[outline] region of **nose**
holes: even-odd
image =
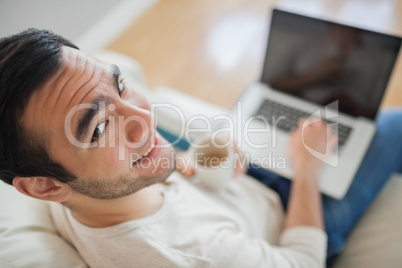
[[[121,106],[121,110],[119,113],[119,139],[124,138],[127,146],[137,148],[142,147],[153,135],[155,131],[157,123],[156,119],[149,109],[144,108],[132,105],[126,103]]]

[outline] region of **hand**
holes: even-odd
[[[303,174],[308,177],[317,175],[323,164],[325,159],[332,151],[337,142],[337,136],[333,134],[331,130],[324,121],[314,118],[306,119],[304,118],[299,120],[298,127],[291,132],[289,142],[290,158],[296,174]],[[318,154],[314,156],[309,150],[317,152]]]
[[[245,155],[243,151],[242,152],[234,141],[233,144],[235,153],[234,162],[235,160],[235,176],[238,174],[244,174],[247,172],[248,164],[242,165],[245,159],[244,160]],[[239,161],[237,161],[236,162],[237,158]]]
[[[182,153],[177,153],[176,162],[176,171],[180,172],[182,174],[186,177],[190,177],[194,175],[195,173],[193,162],[190,155],[186,152]]]

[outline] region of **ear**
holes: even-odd
[[[67,185],[52,179],[45,177],[15,177],[13,181],[14,187],[21,193],[34,198],[42,200],[58,202],[62,202],[66,201],[70,197],[72,193],[72,189]]]

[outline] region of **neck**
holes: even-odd
[[[160,209],[163,203],[163,197],[162,193],[164,186],[163,184],[154,184],[154,185],[144,188],[131,195],[115,199],[106,200],[96,199],[76,193],[75,192],[67,203],[66,201],[66,206],[69,207],[75,219],[81,223],[88,226],[97,228],[106,227],[132,220],[144,218],[152,215]]]

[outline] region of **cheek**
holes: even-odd
[[[114,177],[129,167],[127,159],[119,160],[118,146],[111,148],[102,148],[98,151],[93,159],[92,163],[88,164],[88,168],[94,169],[90,172],[95,176],[108,177]]]
[[[104,149],[108,151],[105,154],[103,162],[106,167],[107,170],[111,170],[116,171],[120,170],[126,166],[129,161],[128,157],[127,156],[127,152],[124,151],[124,154],[120,153],[120,150],[125,150],[125,148],[120,148],[117,144],[115,147],[111,148],[106,148]],[[118,158],[123,158],[121,159]]]

